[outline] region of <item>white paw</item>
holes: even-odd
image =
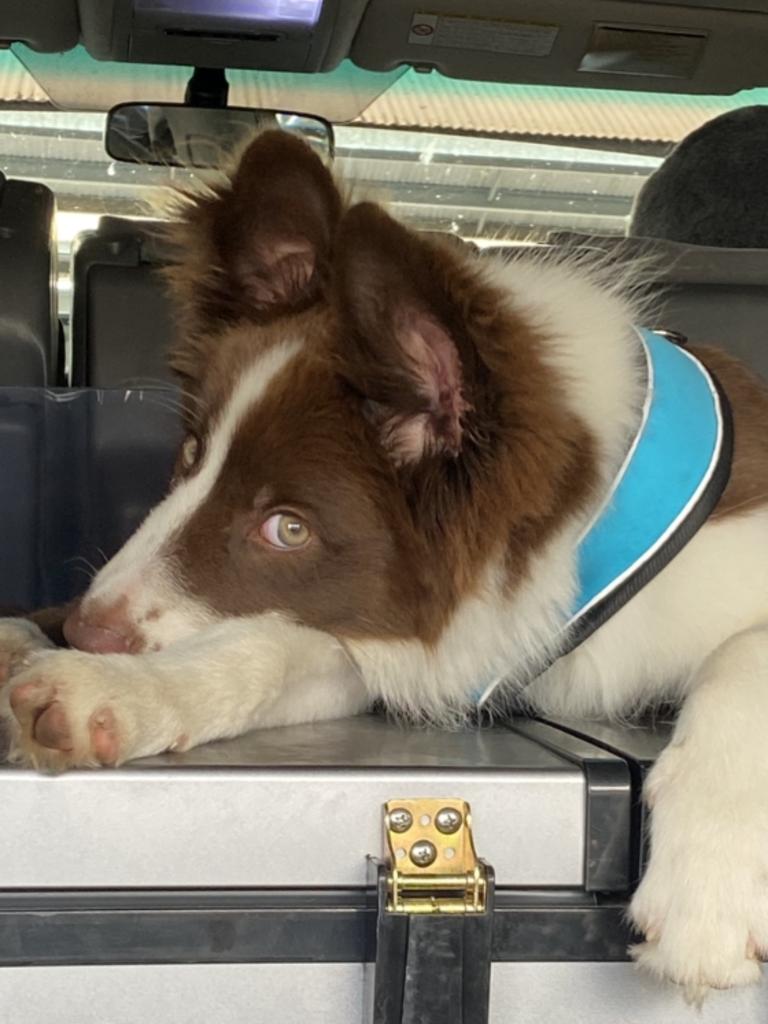
[[[709,989],[722,989],[756,983],[761,977],[760,956],[768,951],[768,849],[763,802],[768,798],[760,792],[727,793],[691,770],[683,744],[666,749],[650,776],[647,792],[652,802],[652,852],[650,865],[630,907],[630,916],[647,941],[631,950],[636,961],[653,973],[683,986],[688,1000],[699,1004]]]
[[[119,764],[129,759],[183,746],[183,739],[172,709],[154,707],[141,677],[139,659],[129,655],[101,656],[66,650],[50,654],[13,679],[3,693],[3,702],[7,705],[11,727],[11,761],[54,772],[73,767],[93,767]]]
[[[36,658],[55,649],[55,645],[47,638],[35,624],[22,618],[2,618],[0,622],[0,686],[19,672],[30,666]]]

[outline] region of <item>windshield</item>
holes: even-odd
[[[539,241],[554,229],[594,233],[622,233],[635,195],[643,180],[659,163],[662,157],[462,135],[343,125],[336,129],[337,168],[358,196],[384,201],[401,219],[415,227],[452,232],[482,245]],[[162,218],[169,187],[193,183],[191,171],[115,162],[105,153],[103,141],[105,114],[31,110],[0,110],[0,170],[8,177],[40,181],[56,192],[58,208],[57,221],[60,264],[60,312],[66,321],[70,306],[69,260],[73,241],[80,232],[95,228],[101,215]]]

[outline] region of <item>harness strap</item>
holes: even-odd
[[[556,660],[578,647],[661,571],[691,539],[712,513],[729,480],[733,449],[733,429],[730,405],[714,375],[689,351],[651,330],[638,330],[647,369],[647,390],[640,424],[627,456],[598,512],[581,537],[577,557],[579,589],[556,655],[538,668],[533,679]],[[477,705],[483,706],[506,677],[498,678],[478,694]]]

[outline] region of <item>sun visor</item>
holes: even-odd
[[[77,45],[79,34],[78,17],[76,0],[58,0],[54,3],[31,3],[27,0],[3,0],[0,4],[0,46],[21,41],[37,51],[50,52],[67,50]]]
[[[367,0],[80,0],[82,40],[90,54],[101,60],[308,72],[323,71],[334,67],[346,56]]]
[[[190,67],[96,60],[81,45],[66,53],[46,54],[38,53],[22,45],[14,45],[12,52],[55,106],[68,110],[107,110],[118,103],[137,102],[181,102],[190,76]],[[353,120],[407,71],[404,66],[385,73],[368,72],[346,60],[331,72],[319,75],[285,72],[236,70],[228,71],[230,105],[309,112],[338,124]]]
[[[764,59],[768,42],[768,8],[758,0],[675,0],[675,4],[643,0],[581,0],[577,4],[556,0],[442,0],[438,6],[419,0],[370,0],[350,53],[353,61],[366,69],[387,70],[404,62],[421,70],[437,69],[445,75],[469,80],[678,93],[727,94],[768,83],[768,65]]]

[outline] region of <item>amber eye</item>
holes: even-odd
[[[199,461],[202,449],[202,445],[198,437],[193,434],[188,434],[182,445],[181,452],[181,466],[186,471],[191,470]]]
[[[295,514],[289,513],[275,513],[263,522],[260,528],[260,536],[273,547],[283,550],[294,550],[304,547],[309,541],[311,537],[311,531],[305,522]]]

